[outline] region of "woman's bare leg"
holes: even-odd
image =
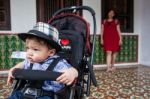
[[[114,66],[117,55],[117,52],[113,52],[112,55],[111,67],[112,71],[115,71],[116,70],[115,66]]]
[[[111,67],[112,57],[112,52],[111,51],[107,51],[106,53],[106,57],[107,67],[107,72],[111,71]]]

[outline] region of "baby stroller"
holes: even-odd
[[[90,89],[91,83],[92,81],[94,86],[98,85],[97,84],[93,70],[93,60],[95,43],[96,29],[96,24],[95,13],[93,9],[87,6],[72,6],[74,7],[69,7],[58,10],[48,22],[50,24],[57,28],[60,34],[60,45],[62,46],[62,50],[58,53],[61,57],[65,58],[68,62],[78,70],[79,74],[78,78],[75,81],[71,86],[67,86],[61,91],[54,93],[54,99],[78,99],[82,98],[83,94],[86,94],[88,97],[90,94]],[[16,69],[14,73],[13,74],[17,81],[14,87],[13,91],[15,91],[21,89],[25,86],[26,86],[26,80],[56,80],[56,78],[62,73],[59,73],[51,71],[47,71],[29,70],[24,70]],[[93,32],[93,36],[92,40],[90,40],[90,36],[89,25],[82,17],[78,16],[73,13],[65,13],[61,14],[62,12],[69,11],[76,11],[78,10],[86,10],[90,12],[93,18],[93,27],[94,25]],[[31,98],[29,97],[29,99],[33,99]],[[54,65],[57,63],[55,62],[56,63],[52,65]],[[35,95],[34,93],[33,96]]]

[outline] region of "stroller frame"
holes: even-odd
[[[81,72],[83,72],[82,73],[81,77],[78,77],[76,82],[74,83],[70,86],[70,90],[69,97],[64,98],[67,99],[74,99],[75,96],[78,99],[80,99],[82,96],[84,92],[84,86],[86,83],[86,89],[85,93],[87,97],[88,96],[90,95],[90,90],[91,82],[93,82],[93,85],[96,86],[97,84],[94,72],[93,71],[93,62],[95,46],[96,32],[96,24],[95,11],[91,8],[87,6],[72,6],[74,7],[69,7],[58,10],[56,13],[55,12],[52,18],[48,23],[51,24],[51,21],[61,13],[66,11],[81,10],[86,10],[90,12],[93,18],[93,32],[92,45],[92,49],[91,49],[92,51],[90,56],[87,52],[83,57],[82,64],[86,65],[83,68],[83,69],[79,74],[79,76]],[[31,78],[29,79],[36,78],[34,75],[26,75],[28,71],[25,73],[18,71],[20,72],[14,72],[14,76],[17,80],[18,79],[14,87],[13,91],[20,89],[21,83],[22,83],[22,79],[26,79]],[[49,77],[50,80],[53,79],[57,80],[55,79],[61,74],[59,73],[49,72],[49,75],[53,75],[54,73],[55,77]],[[54,96],[54,99],[59,99],[59,98],[56,93]],[[87,80],[84,79],[86,78],[84,78],[87,74]],[[90,57],[90,62],[89,59],[89,55]],[[32,74],[32,71],[30,71],[31,73]],[[43,72],[42,72],[43,74],[45,73]],[[35,71],[34,72],[35,74]]]

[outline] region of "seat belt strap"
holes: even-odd
[[[54,58],[52,62],[48,67],[46,70],[51,71],[53,71],[54,67],[57,65],[60,60],[62,60],[62,58],[60,57],[56,57],[58,58]]]

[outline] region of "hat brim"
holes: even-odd
[[[57,52],[60,51],[61,51],[61,46],[56,42],[51,38],[53,37],[49,37],[41,32],[36,30],[31,30],[27,33],[19,33],[18,36],[21,40],[25,41],[28,36],[32,35],[43,39],[47,40],[50,45],[54,48],[55,48]]]

